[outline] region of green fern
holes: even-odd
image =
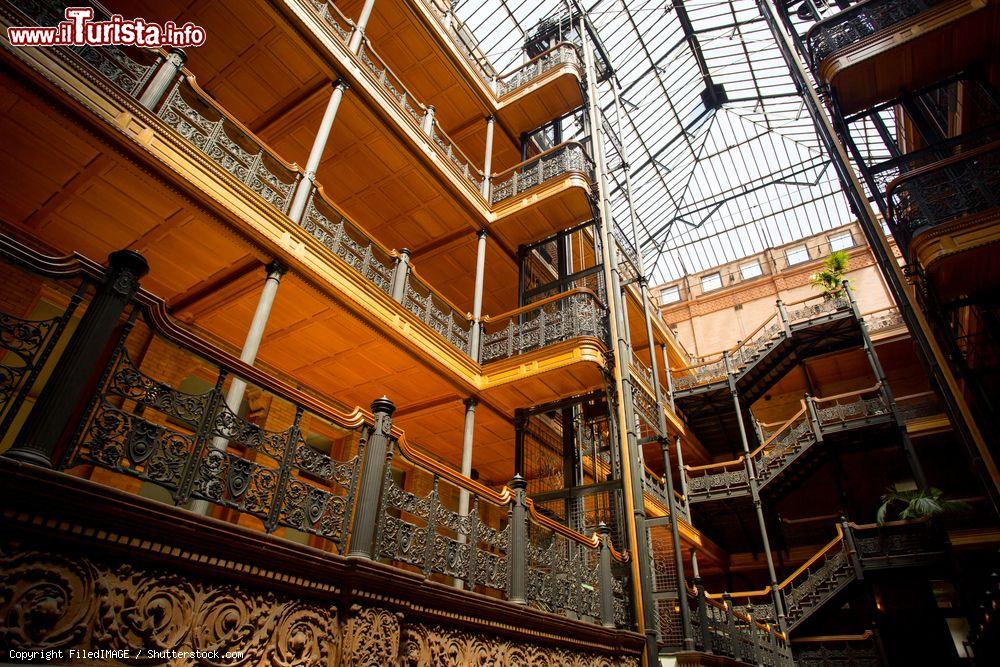
[[[942,490],[932,487],[925,490],[899,490],[892,485],[882,497],[882,503],[877,512],[876,520],[879,525],[885,523],[886,517],[890,510],[896,512],[896,518],[900,520],[915,520],[969,509],[969,505],[964,502],[944,499]]]
[[[845,276],[848,266],[849,256],[846,251],[834,251],[824,260],[823,269],[811,276],[810,281],[812,285],[821,291],[827,300],[838,298],[844,291]]]

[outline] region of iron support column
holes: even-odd
[[[409,269],[410,251],[408,248],[402,248],[397,253],[397,257],[392,280],[390,297],[399,303],[403,302]]]
[[[602,239],[604,272],[609,297],[607,307],[612,336],[614,390],[618,397],[616,408],[619,424],[619,441],[623,487],[626,506],[631,513],[631,520],[626,521],[627,531],[633,555],[632,564],[632,582],[638,631],[646,637],[645,665],[650,666],[657,664],[657,631],[655,625],[655,610],[652,593],[652,583],[641,473],[642,459],[635,430],[635,422],[631,397],[631,378],[628,362],[630,355],[630,344],[626,337],[616,251],[610,231],[611,219],[607,202],[607,190],[598,102],[598,92],[592,46],[585,36],[583,45],[588,112],[598,193],[598,215],[603,214],[604,219],[599,226]],[[587,35],[581,19],[580,34]]]
[[[495,117],[491,115],[486,118],[486,136],[483,175],[483,180],[481,188],[482,195],[489,204],[491,192],[491,181],[492,159],[494,139],[495,121]]]
[[[287,216],[294,222],[300,223],[304,214],[309,197],[312,191],[316,172],[322,159],[330,133],[347,85],[345,80],[341,79],[333,84],[332,91],[306,163],[304,178],[299,181]]]
[[[173,83],[181,72],[186,60],[186,54],[182,49],[173,48],[159,65],[158,69],[139,99],[140,104],[152,111],[157,107],[170,88]]]
[[[475,282],[473,308],[473,323],[470,335],[470,355],[475,361],[479,361],[481,357],[481,346],[482,324],[481,326],[483,294],[484,289],[487,234],[486,230],[480,230],[477,234],[477,248]]]
[[[266,277],[258,303],[241,351],[240,360],[250,365],[255,361],[271,311],[281,278],[287,269],[275,261],[266,266]],[[234,414],[238,413],[244,397],[247,385],[246,381],[233,374],[224,402]],[[210,506],[207,500],[194,500],[188,505],[191,511],[201,514],[207,514]],[[228,446],[228,439],[222,436],[214,436],[210,447],[219,451],[225,451]]]
[[[476,398],[470,397],[463,400],[465,406],[461,471],[462,475],[468,478],[472,477],[472,459],[474,439],[475,408],[478,402]],[[468,517],[470,508],[470,492],[464,488],[460,488],[459,493],[458,514],[462,517]],[[464,580],[456,578],[454,587],[460,589],[464,588]],[[467,536],[461,532],[457,537],[458,542],[465,544]]]
[[[735,382],[735,374],[728,351],[723,353],[727,374],[727,379],[736,415],[750,492],[756,515],[762,541],[762,545],[768,569],[773,602],[777,621],[780,629],[783,633],[787,633],[787,625],[779,589],[777,583],[777,579],[757,482],[756,473],[750,455],[750,449],[743,418],[741,406]]]
[[[669,356],[666,344],[661,344],[661,350],[663,361],[666,388],[668,393],[668,402],[672,411],[676,410],[675,409],[674,391],[672,381],[672,377],[669,364]]]
[[[895,400],[882,366],[873,345],[865,322],[861,315],[853,293],[845,280],[844,288],[860,327],[866,356],[877,382],[884,401],[889,409],[900,433],[901,445],[906,459],[919,489],[924,490],[928,489],[925,475],[907,431],[905,420]]]
[[[121,333],[116,333],[122,313],[139,288],[139,281],[148,271],[148,264],[142,255],[130,250],[120,250],[109,254],[107,271],[31,411],[14,444],[5,454],[10,457],[48,468],[53,466],[63,434],[70,428],[85,399],[96,369],[101,365],[101,360],[109,346],[113,346]]]
[[[943,397],[951,420],[962,439],[973,466],[979,474],[995,511],[1000,512],[1000,473],[982,433],[973,419],[967,402],[945,355],[934,337],[927,319],[907,285],[901,268],[880,228],[880,224],[855,173],[834,126],[824,112],[819,98],[794,50],[773,6],[768,0],[757,0],[759,10],[774,38],[822,142],[841,181],[843,191],[856,215],[884,278],[916,343],[921,358]],[[784,28],[797,36],[791,23],[787,21]]]
[[[433,128],[435,113],[435,108],[432,104],[425,107],[425,114],[422,120],[421,127],[422,125],[422,131],[429,137],[433,137]]]
[[[368,559],[373,558],[375,549],[374,540],[386,467],[391,456],[389,452],[389,438],[391,437],[392,417],[395,407],[391,400],[384,396],[371,404],[373,422],[370,434],[364,450],[361,476],[358,482],[356,501],[351,527],[348,555]]]
[[[355,23],[355,27],[350,37],[348,45],[349,50],[354,53],[358,53],[364,38],[364,34],[371,16],[373,9],[375,0],[365,0],[365,1],[358,19]]]

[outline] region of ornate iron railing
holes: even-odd
[[[687,589],[691,617],[692,635],[697,650],[729,657],[750,664],[778,667],[792,667],[794,663],[788,638],[770,623],[764,622],[734,605],[728,597],[707,594],[699,579],[695,579],[695,589]]]
[[[805,37],[805,43],[811,67],[816,72],[823,60],[835,52],[865,39],[916,15],[943,0],[866,0],[818,22],[810,28]]]
[[[230,116],[199,88],[193,75],[187,74],[177,81],[157,112],[159,118],[277,210],[286,213],[300,174],[296,165],[285,163],[267,148],[237,121]]]
[[[38,255],[5,236],[0,238],[4,258],[51,280],[80,279],[94,294],[76,331],[88,331],[88,317],[106,317],[109,294],[121,294],[119,322],[110,340],[90,341],[88,332],[64,345],[62,355],[76,355],[83,339],[113,350],[85,404],[82,418],[64,453],[55,457],[55,466],[73,474],[89,475],[93,466],[162,490],[178,506],[195,500],[255,518],[248,524],[270,533],[283,529],[318,536],[330,551],[386,560],[399,568],[419,570],[446,583],[461,581],[469,588],[602,624],[631,623],[625,604],[627,554],[615,552],[605,526],[587,536],[536,512],[519,477],[498,492],[454,471],[408,444],[404,434],[391,426],[392,404],[385,398],[373,402],[371,411],[344,412],[227,353],[177,326],[167,315],[164,301],[136,287],[133,275],[122,277],[83,257],[55,258]],[[245,381],[247,402],[264,407],[247,413],[227,404],[227,390],[235,379]],[[157,348],[153,357],[136,351]]]
[[[605,308],[595,294],[589,290],[579,288],[545,299],[500,316],[483,318],[482,364],[522,354],[553,344],[583,337],[595,338],[606,345],[608,340],[607,318]]]
[[[6,431],[17,414],[17,409],[23,402],[30,388],[34,384],[66,325],[71,319],[83,296],[82,286],[70,300],[69,304],[62,314],[44,319],[30,319],[0,312],[0,435]]]
[[[937,415],[945,415],[946,411],[940,397],[936,392],[929,391],[895,398],[895,400],[902,417],[906,421]]]
[[[869,333],[879,333],[906,326],[898,307],[892,307],[883,310],[863,315],[865,323]]]
[[[550,48],[514,70],[499,76],[497,80],[497,97],[503,97],[530,83],[549,71],[563,65],[573,65],[580,69],[582,60],[577,45],[567,42],[563,42]]]
[[[467,354],[471,353],[470,347],[473,322],[470,314],[461,312],[455,306],[432,290],[428,284],[411,271],[407,276],[402,304],[422,321],[440,334],[453,345]]]
[[[435,119],[432,124],[431,139],[434,147],[443,158],[450,169],[472,184],[478,191],[481,187],[485,176],[480,170],[473,166],[471,159],[453,142],[443,130]]]
[[[879,387],[874,387],[824,398],[807,397],[800,401],[800,409],[788,420],[775,424],[758,424],[763,440],[762,444],[750,453],[750,460],[760,488],[775,479],[807,449],[817,442],[817,437],[824,429],[853,428],[867,425],[873,418],[888,415],[890,410]],[[684,466],[686,487],[691,503],[749,494],[750,487],[745,456],[733,460],[699,466]]]
[[[627,283],[633,282],[642,276],[639,269],[638,255],[631,241],[623,231],[613,224],[611,228],[612,233],[617,244],[618,254],[618,267],[622,282]],[[659,310],[654,308],[655,312]]]
[[[855,524],[843,520],[836,524],[836,536],[777,586],[788,627],[791,631],[852,582],[865,569],[918,565],[941,555],[943,542],[940,532],[928,521],[900,521],[883,524]],[[776,621],[771,587],[760,590],[734,593],[708,594],[708,598],[733,600],[736,609],[752,615],[756,619],[772,623]]]
[[[446,31],[450,34],[456,44],[461,50],[484,82],[491,83],[496,76],[496,72],[489,61],[481,52],[473,34],[455,15],[453,11],[444,10],[431,0],[424,0],[424,3]]]
[[[1000,206],[1000,141],[906,173],[892,181],[888,187],[889,226],[905,255],[914,237],[924,231],[965,216],[989,210]]]
[[[354,22],[347,18],[334,3],[329,0],[309,0],[309,3],[318,16],[326,23],[330,26],[343,43],[347,44],[351,35],[356,28]]]
[[[826,667],[830,665],[850,665],[854,667],[881,667],[885,664],[874,634],[870,629],[861,635],[848,635],[813,637],[800,637],[793,640],[793,647],[796,663],[801,667]]]
[[[104,78],[129,95],[135,97],[139,95],[155,72],[159,61],[157,52],[148,49],[132,48],[108,45],[100,47],[86,46],[71,46],[65,47],[102,74]],[[65,3],[48,0],[11,0],[10,4],[36,25],[41,26],[54,26],[65,20]],[[97,2],[85,1],[75,6],[88,6],[94,8],[94,21],[103,21],[110,19],[110,12]],[[161,51],[159,58],[164,57]]]
[[[329,250],[385,293],[389,295],[395,271],[393,253],[374,240],[342,213],[326,198],[321,186],[317,186],[310,195],[300,226]]]
[[[514,197],[547,181],[573,173],[580,173],[590,181],[593,177],[593,163],[582,144],[575,142],[565,142],[505,171],[491,176],[491,203],[494,204]]]
[[[671,370],[671,380],[674,391],[682,391],[726,380],[729,374],[740,375],[791,334],[793,330],[810,326],[813,320],[851,309],[851,303],[845,289],[839,295],[832,297],[820,295],[787,304],[778,300],[776,313],[768,318],[735,346],[720,353],[699,357],[696,364],[677,370]]]

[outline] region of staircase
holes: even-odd
[[[745,455],[730,461],[698,466],[684,466],[683,495],[691,504],[720,499],[729,499],[750,496],[749,474],[755,473],[758,487],[762,489],[776,479],[806,452],[829,435],[881,423],[886,423],[893,419],[880,385],[862,390],[823,398],[806,397],[800,401],[800,410],[788,420],[777,424],[758,424],[763,443],[749,454],[749,466]]]
[[[920,566],[939,558],[943,555],[943,539],[928,521],[905,521],[860,525],[843,521],[836,526],[837,536],[778,585],[779,597],[784,608],[788,630],[793,630],[838,595],[854,581],[863,579],[867,573],[891,568]],[[762,590],[737,593],[707,594],[707,598],[724,599],[738,611],[764,622],[776,622],[771,587]]]

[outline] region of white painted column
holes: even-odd
[[[374,0],[366,0],[359,17],[355,24],[355,29],[350,38],[348,45],[349,50],[356,53],[360,50],[365,30],[369,21],[374,5]]]
[[[342,79],[333,84],[333,89],[311,149],[305,169],[305,175],[298,185],[288,215],[291,220],[297,223],[301,222],[315,179],[315,175],[321,162],[332,127],[344,94],[348,86]]]
[[[463,476],[471,478],[472,472],[472,460],[474,437],[475,408],[478,402],[477,398],[469,397],[463,401],[465,408],[465,413],[461,470]],[[465,489],[460,489],[458,511],[459,515],[464,517],[469,515],[470,507],[470,493]],[[455,580],[455,588],[464,588],[464,582],[460,580]],[[458,534],[458,541],[464,543],[467,538],[465,534]]]
[[[275,261],[266,266],[267,275],[240,356],[241,361],[252,365],[256,358],[271,311],[281,278],[287,269]],[[247,384],[243,379],[233,376],[225,398],[226,404],[233,413],[238,413],[244,397]],[[193,500],[190,504],[190,510],[202,514],[208,514],[209,504],[206,500]],[[221,436],[215,436],[210,445],[214,450],[225,451],[228,446],[228,439]]]
[[[481,191],[488,203],[490,200],[491,182],[492,158],[494,138],[495,120],[494,115],[487,118],[485,153],[483,172],[484,176]]]
[[[486,230],[480,230],[477,234],[478,239],[477,248],[474,300],[473,305],[473,325],[470,336],[470,355],[474,360],[479,361],[481,357],[481,324],[485,271],[486,245],[488,235]]]

